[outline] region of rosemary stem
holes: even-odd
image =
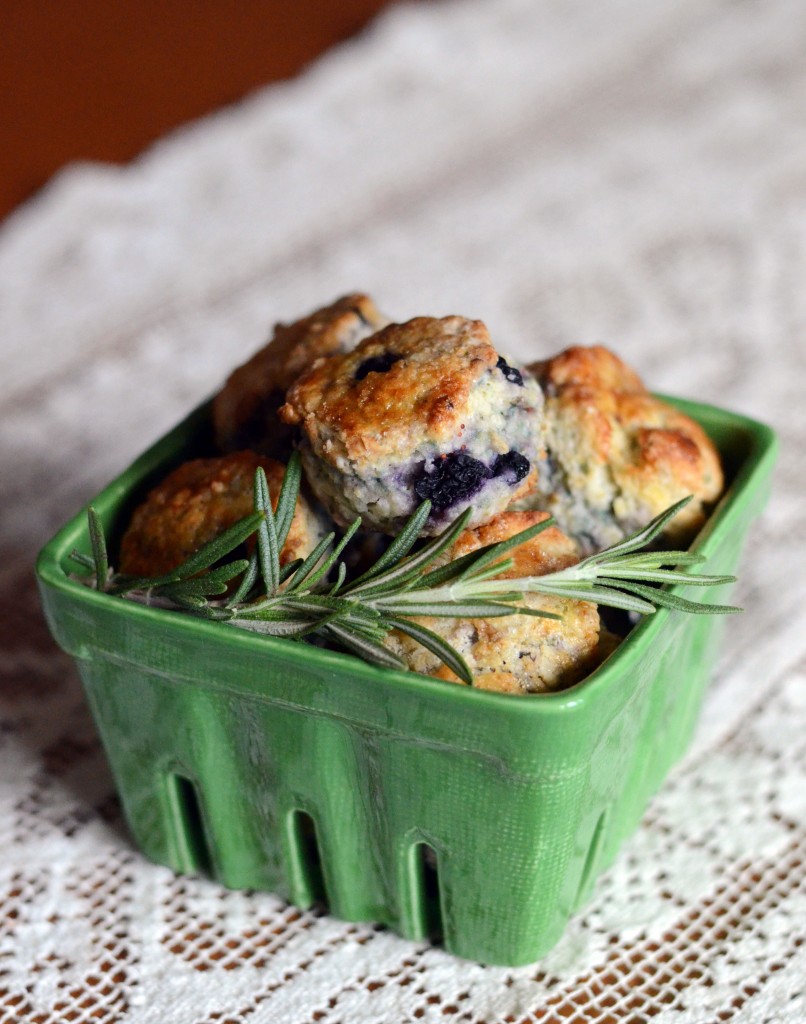
[[[306,559],[280,566],[281,551],[294,515],[301,477],[298,456],[293,456],[274,509],[264,473],[258,469],[254,483],[255,510],[202,547],[168,575],[155,578],[118,577],[110,571],[101,520],[93,508],[88,510],[92,555],[74,554],[74,562],[95,573],[87,582],[112,596],[125,596],[155,608],[165,608],[222,621],[264,635],[300,640],[315,632],[373,664],[387,668],[407,667],[383,644],[388,632],[396,628],[433,652],[465,682],[472,682],[470,671],[458,652],[442,637],[417,619],[446,617],[480,619],[520,614],[558,619],[562,616],[524,601],[525,595],[536,593],[606,605],[648,615],[661,607],[696,613],[730,613],[740,609],[691,601],[648,584],[676,583],[709,586],[731,582],[733,577],[686,574],[680,568],[701,562],[703,557],[689,552],[643,551],[686,502],[670,507],[644,528],[611,548],[564,569],[541,576],[502,578],[498,575],[513,566],[509,553],[551,525],[549,519],[497,544],[451,559],[450,552],[469,519],[469,509],[437,537],[418,546],[419,535],[431,509],[427,501],[418,508],[394,542],[369,570],[351,582],[340,555],[361,524],[357,518],[337,544],[333,532],[321,540]],[[238,545],[257,534],[257,549],[249,560],[234,557]],[[240,578],[240,584],[228,602],[225,596],[228,583]],[[329,572],[338,565],[338,577],[332,580]]]

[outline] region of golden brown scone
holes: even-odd
[[[532,376],[508,364],[493,346],[483,322],[452,316],[441,319],[420,317],[403,324],[393,324],[361,342],[352,352],[318,361],[292,385],[280,414],[287,423],[303,427],[302,459],[310,485],[335,520],[345,526],[360,514],[366,529],[394,534],[422,500],[431,499],[433,512],[424,532],[435,533],[471,505],[474,524],[486,521],[526,490],[541,448],[542,396]]]
[[[618,641],[602,627],[595,603],[527,593],[522,602],[529,607],[562,615],[562,621],[519,615],[486,619],[420,618],[416,621],[438,633],[463,655],[474,677],[474,687],[518,694],[542,692],[569,686],[589,673],[612,651]],[[499,576],[504,579],[547,574],[576,563],[579,559],[578,545],[555,527],[551,527],[511,552],[515,564]],[[508,538],[549,517],[544,511],[504,512],[485,525],[462,533],[452,549],[449,558],[457,557]],[[403,658],[412,670],[454,682],[459,679],[430,652],[402,633],[393,630],[384,642],[393,651]]]
[[[160,576],[177,567],[196,551],[253,510],[253,482],[256,468],[261,465],[265,471],[273,506],[277,503],[285,469],[280,463],[253,452],[244,451],[219,457],[193,460],[182,464],[155,487],[135,512],[121,543],[120,572],[137,576]],[[304,498],[299,496],[290,530],[281,554],[283,564],[308,554],[326,533],[319,517]]]
[[[214,399],[212,411],[216,441],[222,452],[251,448],[279,458],[287,458],[290,452],[292,431],[278,417],[277,412],[291,383],[318,358],[349,351],[363,338],[389,323],[367,295],[352,293],[290,325],[277,324],[271,341],[231,374],[222,390]]]
[[[706,519],[706,506],[720,495],[724,480],[717,451],[705,432],[692,419],[650,394],[636,373],[603,346],[569,348],[552,359],[529,366],[543,386],[546,400],[546,459],[541,462],[538,487],[521,506],[549,509],[562,529],[579,540],[585,552],[599,550],[621,540],[687,494],[695,498],[671,523],[664,539],[675,547],[688,542]]]

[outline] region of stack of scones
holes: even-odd
[[[724,485],[717,449],[696,422],[648,392],[638,375],[605,347],[577,347],[524,367],[496,349],[483,322],[458,316],[417,318],[392,324],[366,295],[349,295],[295,323],[277,326],[270,342],[231,375],[211,406],[218,456],[186,462],[162,481],[135,512],[121,546],[120,571],[150,577],[169,571],[252,509],[254,469],[265,468],[272,500],[276,505],[285,464],[295,448],[300,452],[305,482],[281,562],[306,556],[329,530],[344,528],[360,515],[362,535],[355,558],[375,558],[425,498],[432,504],[422,536],[439,533],[468,508],[470,521],[445,560],[507,538],[552,515],[557,523],[513,551],[514,564],[501,576],[513,578],[551,573],[622,539],[687,494],[694,498],[670,523],[664,539],[677,548],[690,542]],[[523,604],[563,616],[559,621],[524,614],[488,619],[429,618],[421,621],[451,643],[464,657],[479,688],[520,694],[565,688],[589,673],[619,642],[612,619],[606,626],[593,602],[526,593]],[[458,679],[434,654],[394,630],[384,642],[414,670],[458,683]]]

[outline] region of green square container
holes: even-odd
[[[341,919],[380,921],[413,940],[440,934],[446,949],[464,958],[512,966],[532,962],[556,944],[570,915],[585,901],[597,875],[611,863],[622,841],[635,829],[650,798],[689,742],[718,645],[720,618],[661,611],[643,620],[604,665],[576,686],[556,694],[516,697],[452,685],[415,674],[376,669],[350,656],[255,634],[99,594],[68,577],[70,550],[90,551],[84,514],[70,521],[41,552],[37,569],[45,612],[55,639],[75,659],[107,753],[130,829],[145,855],[178,871],[206,871],[227,887],[271,890],[303,908],[320,899]],[[669,399],[702,424],[721,450],[730,486],[693,546],[708,557],[707,572],[734,572],[747,531],[767,498],[777,443],[765,425],[708,406]],[[209,429],[206,406],[178,426],[102,492],[94,503],[113,539],[149,486],[178,462],[204,451]],[[704,600],[702,588],[677,588],[689,598]],[[730,596],[722,587],[706,598],[724,601]]]

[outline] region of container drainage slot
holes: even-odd
[[[440,944],[443,939],[443,927],[442,904],[438,857],[435,849],[425,842],[419,842],[413,847],[411,853],[413,909],[413,916],[419,937],[426,938],[433,944]]]
[[[291,816],[291,834],[294,881],[297,902],[305,906],[316,904],[327,905],[327,897],[322,860],[315,821],[311,815],[301,810],[294,810]]]
[[[576,905],[578,906],[587,896],[589,888],[593,882],[598,861],[608,814],[606,809],[599,816],[594,829],[583,868],[577,893]]]
[[[179,774],[170,774],[168,778],[169,795],[174,811],[174,822],[177,839],[177,847],[182,861],[181,870],[213,875],[213,863],[210,846],[207,837],[199,794],[196,785],[188,778]]]

